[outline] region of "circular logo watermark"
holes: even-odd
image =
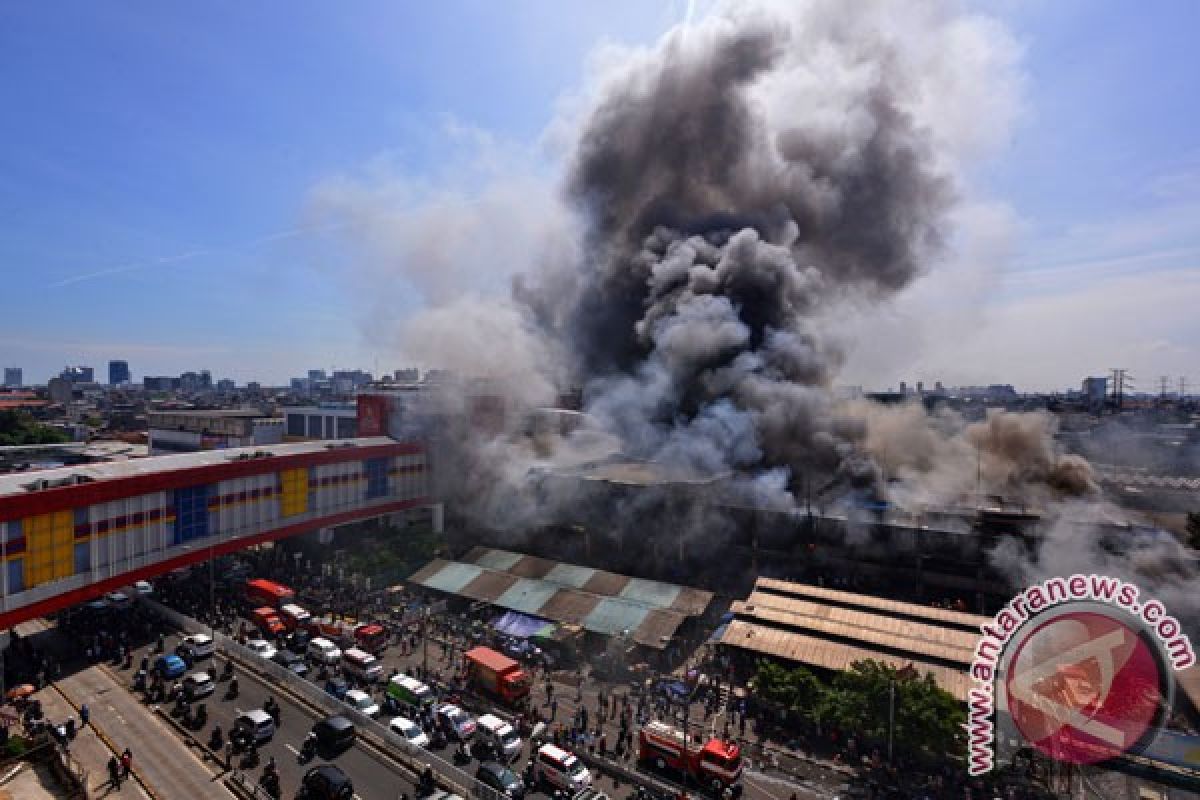
[[[1003,683],[1009,713],[1018,730],[1031,745],[1052,758],[1076,764],[1095,764],[1142,747],[1155,736],[1169,711],[1170,673],[1159,648],[1142,629],[1111,608],[1096,608],[1091,604],[1072,604],[1047,613],[1016,633],[1008,647],[1012,654]]]

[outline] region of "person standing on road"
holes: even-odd
[[[110,780],[110,785],[111,789],[116,790],[120,788],[120,766],[115,755],[110,756],[107,766]]]
[[[130,774],[132,761],[132,754],[130,749],[126,748],[123,752],[120,760],[121,774],[122,778],[128,778]]]
[[[84,728],[88,726],[90,719],[90,711],[88,706],[85,702],[80,709],[80,727]]]

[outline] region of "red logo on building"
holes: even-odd
[[[1112,615],[1090,611],[1066,611],[1035,626],[1018,641],[1004,682],[1009,712],[1018,730],[1031,744],[1054,759],[1079,764],[1097,763],[1143,746],[1157,730],[1165,713],[1168,673],[1153,648],[1139,632]]]

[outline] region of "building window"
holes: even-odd
[[[75,573],[77,574],[86,572],[90,570],[90,542],[81,542],[76,544],[74,549]]]
[[[387,472],[389,464],[389,458],[366,459],[363,463],[363,469],[366,480],[366,498],[376,498],[386,496],[388,492],[388,476]]]
[[[23,559],[17,558],[8,562],[8,591],[9,595],[24,590],[24,578]]]
[[[3,542],[5,546],[22,538],[22,524],[21,520],[13,520],[5,523],[2,530],[4,535]]]

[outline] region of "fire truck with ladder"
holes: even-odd
[[[735,795],[741,794],[742,764],[738,744],[714,737],[703,743],[689,743],[683,731],[663,722],[653,721],[640,728],[638,758],[640,763],[651,766],[660,771],[670,769],[690,778],[707,787],[719,796],[726,787],[730,787]]]

